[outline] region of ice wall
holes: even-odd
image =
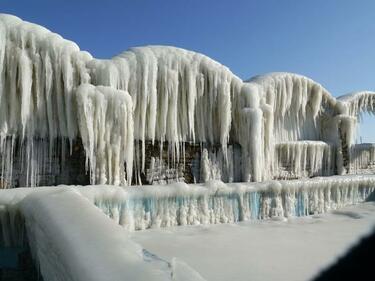
[[[347,175],[345,176],[319,177],[303,180],[270,181],[261,183],[234,183],[226,184],[220,181],[213,181],[203,184],[196,184],[174,183],[169,185],[133,187],[99,186],[92,186],[72,188],[62,187],[43,187],[36,189],[23,188],[0,191],[0,246],[18,246],[24,244],[24,222],[29,223],[28,230],[35,231],[43,225],[51,225],[51,230],[48,226],[45,231],[51,231],[46,239],[67,239],[87,226],[87,229],[100,227],[104,218],[99,214],[98,209],[128,230],[135,230],[182,225],[212,224],[265,219],[284,219],[288,217],[309,215],[324,212],[368,200],[374,200],[375,190],[375,175]],[[103,239],[113,239],[107,235],[109,226],[105,226],[97,234],[104,232]],[[95,231],[84,231],[78,240],[84,239],[85,235],[96,236]],[[93,219],[89,218],[88,213],[95,213]],[[119,233],[119,229],[113,229],[114,233]],[[96,219],[100,223],[92,225]],[[84,200],[78,193],[89,200]],[[95,204],[99,209],[91,207]],[[122,235],[126,236],[126,232],[122,231]],[[36,224],[35,220],[41,221]],[[87,244],[88,240],[82,243]]]
[[[217,181],[212,181],[203,185],[188,185],[180,183],[164,186],[145,186],[140,189],[131,187],[123,189],[113,188],[102,189],[96,188],[80,190],[86,197],[119,224],[130,230],[139,230],[143,229],[184,225],[214,224],[263,219],[282,219],[292,216],[301,216],[319,213],[364,201],[372,196],[375,189],[375,176],[337,176],[311,179],[307,180],[281,181],[275,181],[260,183],[239,183],[227,184]]]

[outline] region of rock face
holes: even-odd
[[[42,27],[9,15],[0,15],[0,188],[63,184],[106,184],[123,185],[153,183],[166,183],[172,181],[199,182],[218,179],[228,182],[239,181],[262,181],[277,178],[295,178],[349,173],[361,170],[365,166],[355,164],[351,154],[358,153],[352,149],[358,114],[364,111],[375,113],[375,93],[366,91],[335,98],[320,84],[304,76],[288,73],[269,73],[243,82],[226,67],[202,54],[167,46],[150,46],[133,48],[108,60],[95,59],[89,53],[81,51],[77,45]]]
[[[52,186],[61,184],[74,185],[86,185],[90,183],[90,179],[88,174],[85,169],[85,155],[81,140],[77,138],[72,144],[72,153],[68,150],[64,149],[65,145],[63,140],[59,139],[55,140],[58,144],[55,146],[62,148],[49,155],[49,142],[41,139],[35,139],[33,142],[33,148],[39,152],[39,158],[30,163],[26,160],[27,150],[27,146],[20,146],[16,141],[14,146],[12,155],[13,159],[11,169],[8,167],[3,167],[0,172],[0,188],[5,188],[31,186]],[[0,163],[6,163],[6,157],[11,157],[6,154],[0,154]],[[11,175],[5,173],[11,171]]]

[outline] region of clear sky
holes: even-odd
[[[375,0],[260,0],[256,1],[214,0],[129,0],[58,0],[0,0],[0,12],[17,15],[25,20],[40,24],[68,39],[75,41],[81,49],[89,51],[94,57],[109,58],[131,47],[152,44],[172,45],[203,53],[227,66],[242,79],[247,79],[255,75],[275,71],[283,71],[294,72],[305,75],[319,82],[335,96],[358,90],[375,90]],[[361,132],[364,141],[375,141],[375,117],[370,118],[366,117]]]

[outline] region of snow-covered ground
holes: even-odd
[[[202,185],[173,184],[165,186],[124,187],[108,186],[75,187],[70,186],[10,189],[0,191],[0,245],[20,245],[26,225],[28,241],[36,262],[40,264],[41,272],[45,279],[58,281],[79,280],[119,280],[126,277],[130,280],[171,280],[175,281],[226,280],[309,280],[327,266],[375,225],[375,202],[359,203],[374,197],[374,176],[363,176],[339,176],[290,181],[226,184],[216,181]],[[315,216],[301,217],[310,214]]]
[[[323,269],[331,264],[361,237],[369,232],[375,225],[375,202],[368,202],[352,206],[350,206],[324,214],[306,217],[291,218],[286,221],[276,221],[272,220],[252,222],[243,222],[236,224],[227,224],[203,226],[191,226],[146,230],[132,233],[132,239],[140,244],[145,248],[162,258],[169,260],[173,257],[181,258],[208,280],[221,281],[234,280],[310,280]]]

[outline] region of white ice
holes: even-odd
[[[209,226],[174,227],[166,229],[155,229],[136,232],[132,232],[132,239],[164,258],[178,257],[186,261],[197,270],[208,280],[222,281],[233,280],[240,281],[251,280],[255,281],[274,280],[282,280],[295,281],[310,280],[322,270],[329,266],[350,247],[375,227],[375,202],[368,202],[324,214],[300,218],[290,218],[286,221],[277,221],[245,222],[237,224],[225,224]]]
[[[351,173],[350,164],[345,163],[346,147],[352,146],[358,114],[364,111],[374,113],[374,92],[360,92],[336,99],[320,84],[304,76],[288,73],[273,73],[255,77],[246,82],[242,81],[226,67],[204,55],[178,48],[166,46],[149,46],[132,48],[108,60],[94,59],[89,53],[81,51],[77,45],[42,27],[9,15],[0,14],[0,141],[1,167],[4,182],[11,185],[13,177],[13,163],[16,151],[20,150],[25,163],[26,185],[37,186],[39,170],[53,155],[72,148],[72,141],[81,136],[87,159],[87,168],[91,174],[91,183],[123,185],[132,183],[132,171],[135,170],[135,182],[141,184],[140,173],[145,172],[146,158],[146,142],[153,144],[157,141],[162,146],[167,144],[170,161],[168,165],[175,168],[180,159],[184,159],[184,143],[199,143],[210,146],[219,146],[221,150],[219,159],[211,151],[204,163],[219,170],[213,174],[203,170],[202,181],[213,179],[231,181],[235,178],[232,167],[237,164],[228,153],[228,143],[238,143],[241,148],[240,181],[261,181],[279,177],[276,147],[289,142],[308,141],[324,142],[335,151],[335,161],[321,160],[321,149],[311,144],[311,153],[306,154],[301,146],[295,146],[291,161],[295,163],[305,160],[313,165],[308,172],[303,164],[296,167],[295,175],[309,176],[317,171],[337,170],[339,174]],[[45,142],[49,151],[38,148],[37,142]]]

